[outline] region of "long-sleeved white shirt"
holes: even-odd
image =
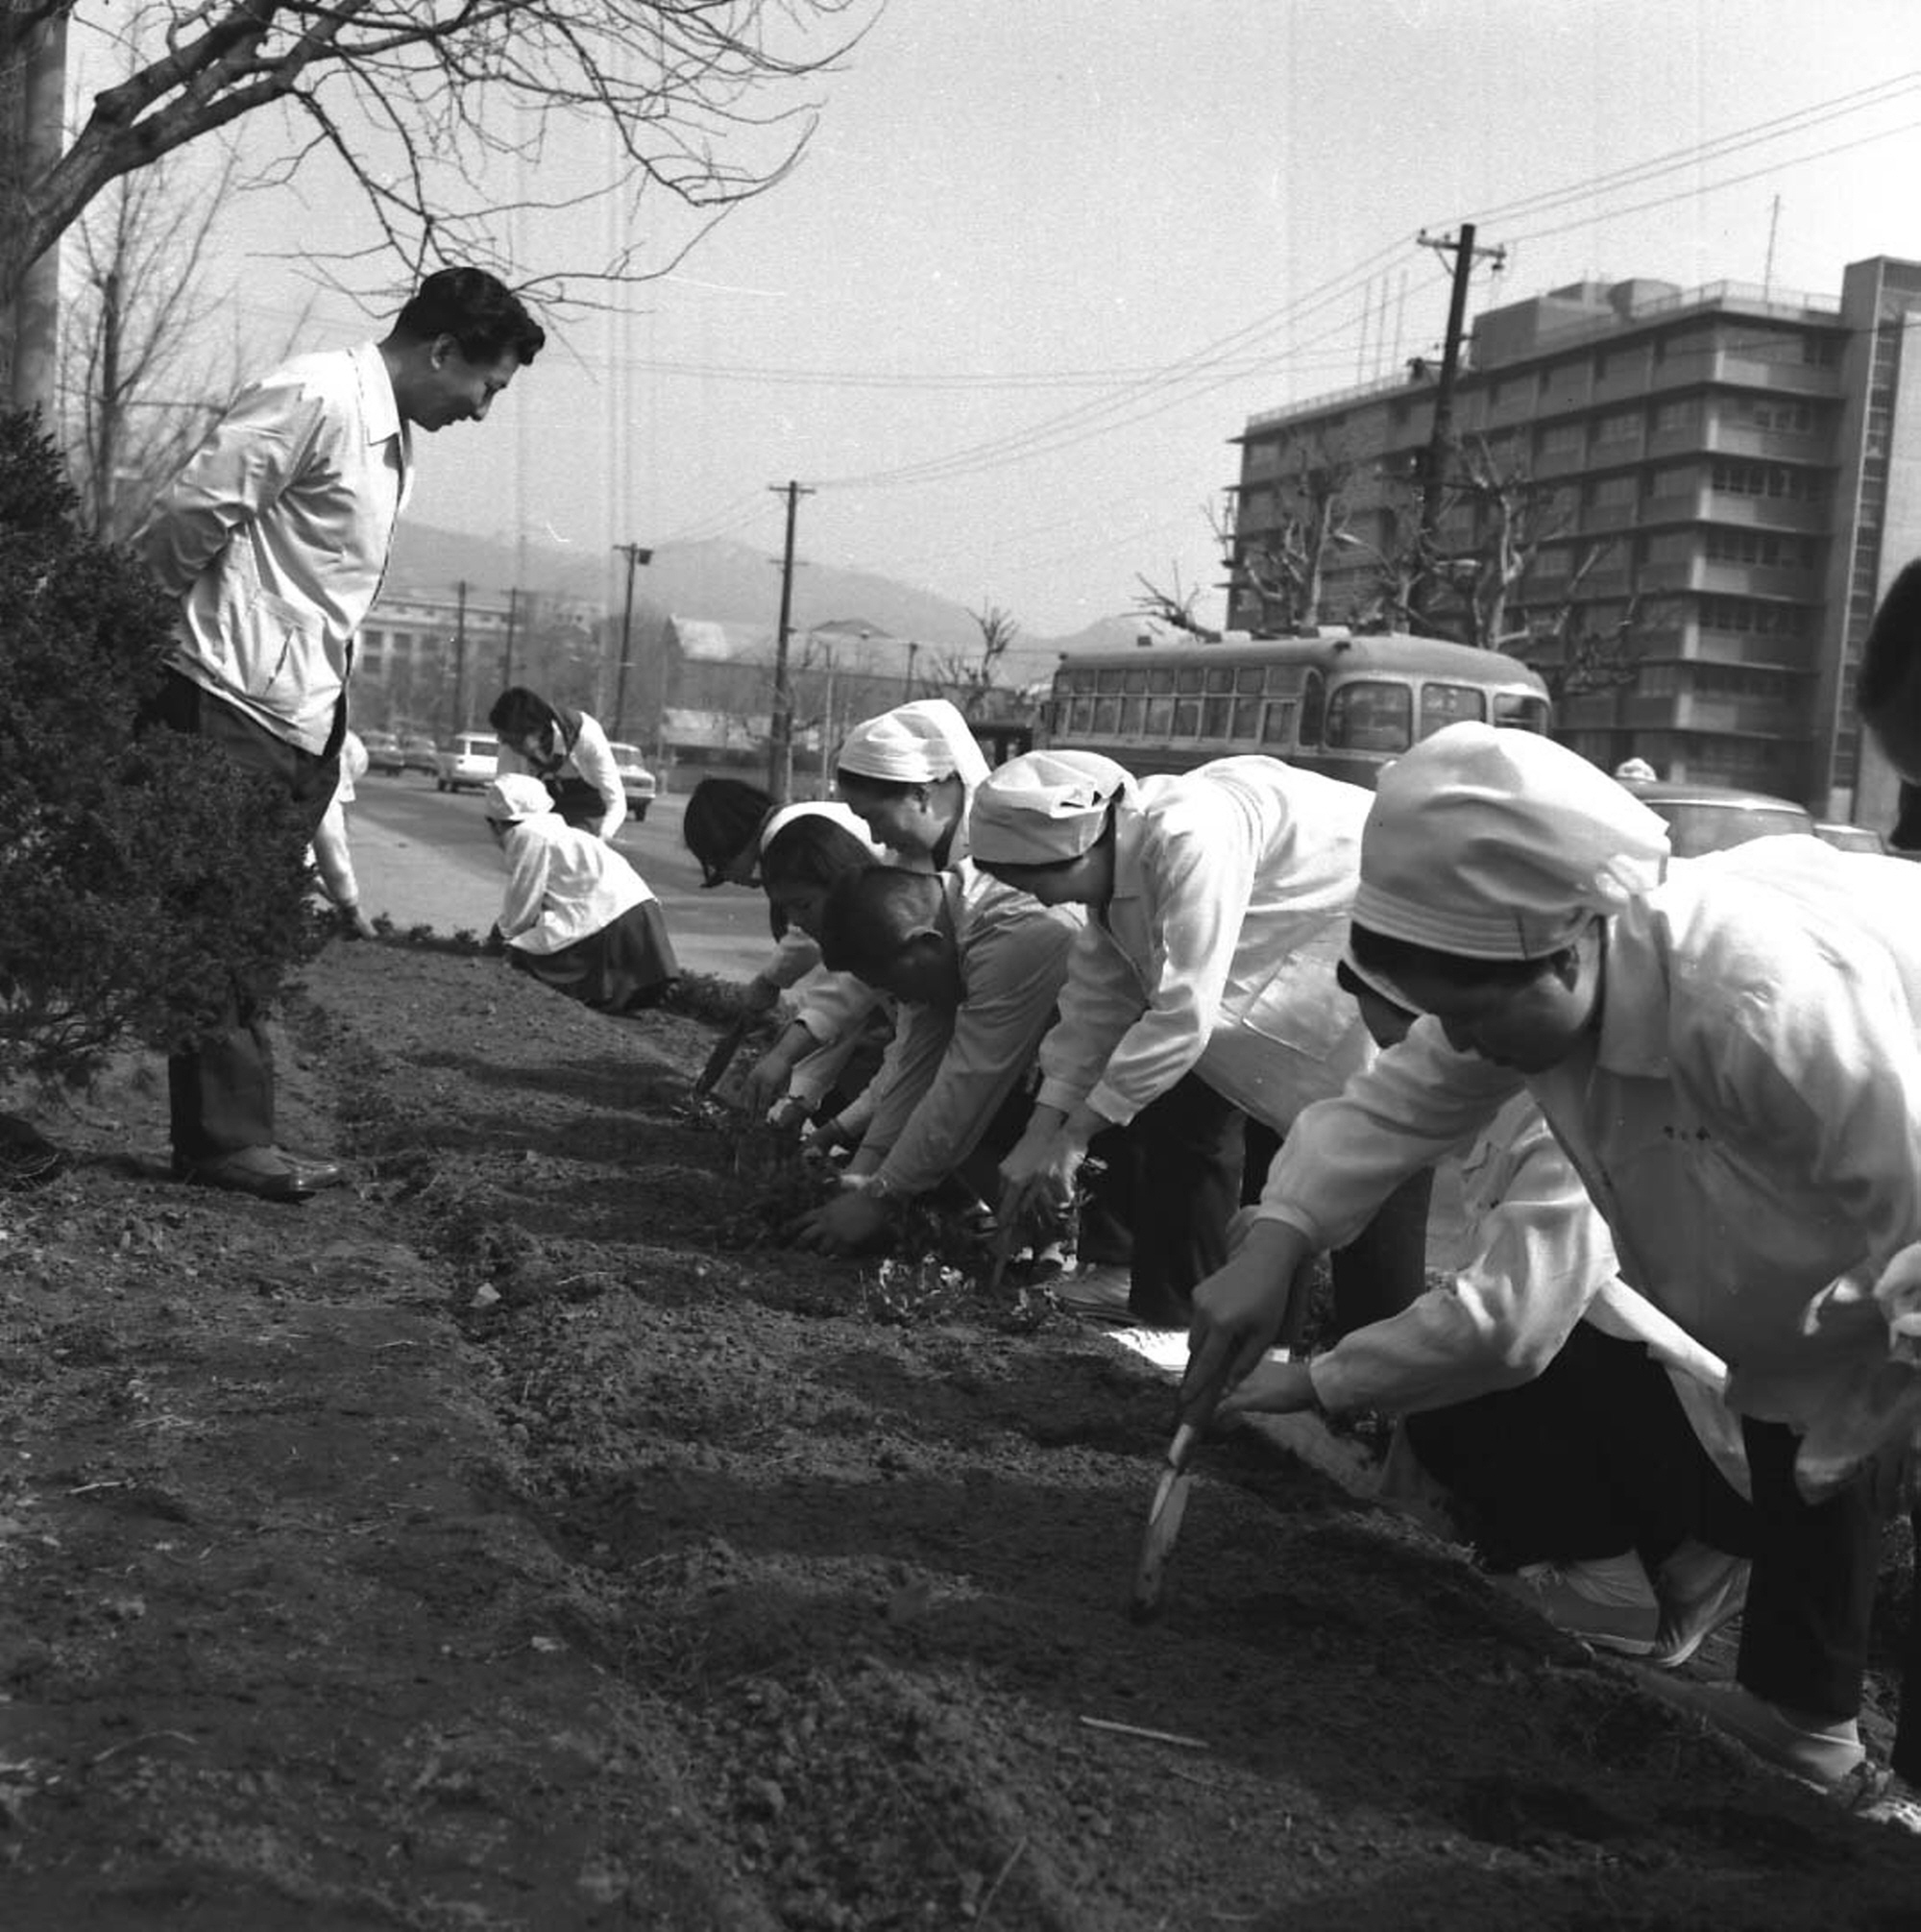
[[[512,824],[503,835],[502,851],[509,871],[498,928],[506,942],[530,953],[550,954],[596,934],[634,906],[656,896],[622,855],[590,832],[567,825],[557,813],[545,813]]]
[[[1599,1028],[1584,1050],[1525,1083],[1608,1224],[1623,1279],[1730,1366],[1729,1406],[1803,1431],[1799,1480],[1813,1495],[1839,1480],[1877,1443],[1910,1428],[1921,1378],[1889,1363],[1889,1315],[1873,1291],[1889,1260],[1921,1235],[1921,870],[1904,862],[1838,853],[1812,839],[1775,838],[1673,867],[1666,883],[1609,920]],[[1271,1170],[1260,1212],[1292,1223],[1322,1248],[1350,1239],[1394,1185],[1486,1123],[1520,1084],[1520,1076],[1450,1047],[1430,1018],[1335,1098],[1303,1114]]]
[[[578,731],[557,765],[538,766],[502,739],[497,759],[499,773],[531,773],[544,779],[576,777],[591,785],[602,801],[601,815],[592,830],[603,841],[611,841],[627,816],[626,795],[604,729],[592,716],[580,712]]]
[[[180,476],[160,496],[135,545],[163,586],[182,599],[182,624],[174,663],[184,675],[306,751],[324,751],[350,669],[352,645],[381,586],[398,518],[412,484],[411,446],[378,346],[300,356],[246,386]]]
[[[1214,761],[1179,777],[1151,777],[1124,789],[1116,809],[1114,894],[1075,942],[1058,1022],[1042,1046],[1040,1102],[1070,1113],[1082,1101],[1109,1122],[1123,1125],[1192,1069],[1251,1114],[1285,1131],[1304,1105],[1339,1091],[1347,1077],[1373,1060],[1373,1042],[1334,975],[1356,886],[1360,837],[1371,795],[1364,790],[1257,755]]]
[[[957,1008],[902,1003],[896,1022],[899,1047],[871,1088],[870,1120],[857,1158],[891,1194],[911,1197],[933,1187],[971,1152],[1024,1072],[1051,1018],[1082,916],[1077,908],[1050,908],[965,864],[943,874],[944,918],[956,943],[962,996]]]

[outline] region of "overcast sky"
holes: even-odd
[[[783,505],[766,486],[800,479],[799,552],[1008,610],[1033,635],[1059,635],[1132,603],[1136,575],[1211,586],[1220,575],[1204,510],[1237,475],[1232,437],[1250,414],[1370,379],[1440,346],[1448,267],[1415,239],[1471,220],[1507,263],[1476,275],[1471,309],[1588,277],[1763,282],[1832,296],[1850,258],[1921,255],[1921,15],[1901,0],[888,0],[843,71],[819,80],[820,127],[792,178],[730,216],[675,273],[633,291],[628,314],[572,324],[483,426],[450,428],[424,451],[417,518],[510,539],[520,530],[606,554],[611,545],[719,535],[778,551]],[[296,263],[278,257],[289,232],[354,238],[337,196],[292,211],[283,197],[243,201],[226,233],[251,324],[280,329],[308,296]],[[565,269],[585,239],[554,221],[517,240],[528,277]],[[315,347],[370,333],[370,320],[334,302],[316,309],[305,339]],[[568,164],[588,179],[605,166],[601,143],[587,134]]]

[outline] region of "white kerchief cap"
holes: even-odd
[[[957,774],[970,790],[987,773],[985,757],[960,711],[949,700],[936,698],[911,701],[856,724],[840,746],[836,768],[856,776],[908,784],[931,784]]]
[[[764,853],[777,834],[797,819],[809,817],[823,817],[852,834],[879,857],[881,850],[866,823],[844,803],[837,799],[794,803],[778,808],[767,817],[761,828],[756,848]]]
[[[1661,882],[1668,851],[1667,830],[1661,818],[1613,778],[1570,750],[1532,732],[1463,721],[1433,734],[1385,769],[1365,825],[1353,922],[1379,933],[1450,954],[1478,959],[1542,958],[1568,942],[1592,915],[1615,912]]]
[[[970,854],[978,865],[1054,865],[1078,858],[1096,843],[1105,824],[1109,802],[1130,783],[1129,773],[1115,762],[1094,753],[1035,751],[1011,760],[990,772],[975,792],[968,825]]]
[[[554,810],[552,798],[544,783],[530,774],[511,773],[495,778],[484,788],[483,798],[486,818],[498,821],[515,822]]]

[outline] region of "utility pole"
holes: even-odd
[[[501,687],[503,691],[513,686],[513,655],[515,636],[517,605],[517,586],[510,586],[509,591],[501,673]]]
[[[776,804],[787,801],[791,788],[792,700],[789,680],[789,656],[797,499],[815,492],[791,480],[785,485],[768,485],[775,494],[784,494],[787,500],[780,604],[777,633],[773,700],[769,745],[768,790]]]
[[[614,729],[607,735],[616,740],[621,739],[630,648],[635,572],[638,566],[650,563],[653,550],[636,543],[630,542],[612,547],[626,557],[627,564],[620,658],[613,718]]]
[[[1468,290],[1475,259],[1490,257],[1497,269],[1506,259],[1503,248],[1476,248],[1474,225],[1464,223],[1458,236],[1429,237],[1423,231],[1418,242],[1444,255],[1451,251],[1454,258],[1450,303],[1441,368],[1436,390],[1431,432],[1423,466],[1420,534],[1423,585],[1432,574],[1428,567],[1436,552],[1442,498],[1446,480],[1447,451],[1450,437],[1453,397],[1458,371]]]
[[[465,623],[468,583],[463,579],[457,582],[456,628],[454,640],[455,665],[453,716],[453,731],[458,732],[468,729],[469,721],[466,693],[466,637]]]
[[[9,220],[22,220],[27,191],[42,183],[61,157],[67,44],[66,8],[30,31],[25,59],[18,72],[0,81],[0,110],[9,124],[0,133],[0,187],[9,206]],[[0,296],[7,311],[0,319],[0,353],[5,356],[5,393],[18,409],[39,407],[50,424],[57,397],[60,247],[56,243],[29,263],[7,257],[5,267],[16,279]]]

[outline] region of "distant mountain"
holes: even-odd
[[[614,576],[608,558],[531,542],[522,545],[404,522],[397,538],[391,575],[396,590],[445,593],[460,580],[498,595],[515,584],[523,590],[607,604]],[[635,575],[635,612],[763,625],[771,637],[778,621],[779,576],[766,552],[754,547],[716,540],[660,547]],[[936,651],[971,652],[979,647],[980,629],[966,606],[881,575],[810,563],[803,556],[795,571],[791,625],[797,631],[836,622],[856,623]],[[1131,644],[1139,622],[1117,614],[1060,640],[1021,634],[1007,658],[1008,682],[1045,679],[1062,652]]]

